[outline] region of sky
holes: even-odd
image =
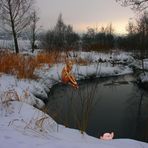
[[[102,26],[106,26],[111,23],[115,31],[115,33],[119,34],[123,34],[127,33],[126,31],[126,27],[128,24],[129,19],[133,18],[134,17],[134,13],[129,7],[127,8],[123,7],[118,3],[114,0],[36,0],[36,5],[40,19],[39,25],[43,27],[43,29],[52,29],[55,25],[57,21],[57,19],[60,13],[62,14],[63,19],[64,23],[68,25],[69,24],[73,26],[74,31],[79,32],[86,32],[88,27],[96,28],[100,29]]]

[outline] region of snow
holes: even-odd
[[[138,69],[143,69],[142,66],[142,60],[135,60],[128,66],[134,67]],[[148,59],[143,59],[143,63],[145,71],[146,70],[148,70]]]
[[[117,147],[124,148],[147,148],[148,144],[146,143],[128,139],[116,139],[109,141],[104,141],[97,138],[92,137],[86,134],[87,133],[81,134],[79,130],[67,128],[63,126],[56,123],[51,117],[39,110],[30,105],[17,101],[8,101],[10,102],[0,104],[0,119],[1,117],[0,124],[0,130],[1,130],[0,134],[1,148],[8,148],[14,146],[12,147],[21,148],[30,148],[28,147],[37,148],[50,148],[48,147],[57,148],[91,148],[89,147],[98,148],[119,148]]]
[[[31,49],[31,45],[29,40],[25,40],[19,39],[18,42],[19,49],[24,52],[24,51],[28,51],[28,49]],[[14,44],[13,40],[0,40],[0,48],[3,49],[1,48],[8,49],[14,49]]]
[[[112,76],[116,76],[121,75],[134,73],[133,72],[132,68],[129,68],[129,66],[123,65],[126,61],[126,64],[130,63],[134,61],[133,57],[128,54],[130,53],[122,52],[115,53],[113,52],[112,54],[108,53],[87,52],[71,52],[70,51],[69,56],[70,59],[81,58],[91,62],[91,64],[85,65],[78,65],[74,64],[73,67],[73,72],[77,79],[77,80],[84,79],[95,76],[100,77]],[[45,80],[51,81],[52,79],[53,83],[60,82],[61,80],[61,72],[64,65],[63,63],[58,63],[50,67],[46,64],[40,69],[35,72],[37,75],[38,76]],[[113,59],[117,59],[120,64],[121,65],[115,65],[111,64],[111,62]],[[106,62],[99,62],[100,58]],[[111,59],[110,58],[110,57],[115,57]]]
[[[120,61],[120,63],[126,63],[124,62],[128,63],[133,62],[134,59],[131,55],[130,57],[131,53],[127,52],[117,51],[112,51],[108,53],[98,52],[93,51],[91,52],[81,52],[81,54],[78,50],[78,52],[71,52],[70,51],[69,56],[75,58],[75,57],[79,57],[86,60],[91,62],[95,62],[99,60],[100,58],[102,61],[106,61],[109,62],[113,60],[118,61]]]
[[[142,73],[139,75],[139,79],[141,83],[147,83],[148,81],[148,72],[145,72],[146,73]],[[138,69],[142,70],[143,69],[142,66],[142,61],[140,60],[135,60],[134,62],[129,65],[132,66]],[[148,71],[146,70],[148,70],[148,59],[143,59],[144,70]]]
[[[142,142],[129,139],[115,139],[108,141],[104,141],[90,136],[85,133],[81,134],[79,130],[67,128],[63,126],[56,123],[51,117],[38,109],[42,109],[44,105],[43,101],[48,99],[48,94],[52,86],[57,83],[61,83],[61,72],[64,65],[63,63],[59,63],[52,65],[44,64],[40,69],[36,69],[35,74],[40,78],[36,80],[27,80],[19,79],[15,76],[1,73],[0,76],[0,131],[0,138],[1,148],[7,148],[11,147],[20,148],[37,148],[35,147],[44,148],[48,147],[57,148],[91,148],[89,147],[98,148],[138,148],[148,148],[148,144]],[[74,59],[76,55],[84,59],[91,61],[91,64],[85,65],[78,65],[74,64],[73,68],[73,72],[77,79],[78,80],[84,79],[92,77],[102,77],[123,75],[133,73],[132,69],[128,65],[136,61],[127,53],[123,52],[104,54],[106,53],[86,52],[75,52],[69,53],[70,58]],[[123,64],[116,65],[110,64],[113,59]],[[99,63],[100,58],[105,62]]]
[[[145,72],[145,74],[141,73],[143,74],[140,74],[139,79],[140,79],[142,83],[148,82],[148,72]]]
[[[35,82],[31,81],[30,82],[26,80],[19,80],[14,76],[3,74],[0,77],[0,92],[1,100],[2,102],[12,100],[17,100],[25,102],[30,104],[31,105],[35,106],[39,108],[42,108],[44,105],[44,103],[39,99],[34,96],[33,93],[36,89],[36,93],[39,92],[40,92],[40,95],[42,95],[44,91],[43,90],[38,84],[37,86]],[[37,87],[38,86],[38,90]]]
[[[79,77],[85,78],[89,77],[88,78],[94,75],[97,77],[115,76],[120,75],[133,73],[132,69],[128,68],[130,67],[124,66],[125,67],[121,66],[116,66],[112,67],[110,66],[105,66],[102,64],[92,64],[88,66],[83,66],[79,67],[75,66],[74,68],[74,72],[78,79],[79,79]]]
[[[36,49],[33,54],[31,51],[32,51],[31,47],[31,43],[30,41],[26,39],[26,40],[19,38],[18,41],[18,45],[20,54],[26,55],[30,55],[34,56],[38,54],[39,52],[43,52],[42,51],[41,49]],[[0,52],[5,51],[11,52],[15,52],[14,49],[14,41],[12,40],[8,40],[0,39]],[[36,45],[38,45],[39,47],[40,43],[39,41],[38,41],[36,41]]]
[[[148,59],[144,59],[144,69],[148,70]]]

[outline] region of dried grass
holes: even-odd
[[[27,56],[13,53],[9,52],[0,52],[0,72],[8,74],[12,74],[17,76],[18,78],[31,79],[35,79],[37,78],[34,73],[35,69],[40,67],[41,65],[46,63],[49,64],[62,63],[60,62],[65,63],[68,57],[67,58],[67,53],[54,51],[52,52],[41,53],[34,57],[35,56]],[[75,59],[72,59],[73,63],[75,63],[79,65],[85,65],[89,64],[89,61],[81,58],[76,57]]]
[[[41,53],[36,56],[36,57],[20,55],[21,54],[16,54],[8,52],[1,52],[0,55],[0,72],[2,72],[8,74],[12,74],[17,75],[18,78],[22,78],[35,79],[37,78],[34,74],[35,69],[40,67],[42,64],[46,63],[51,64],[59,62],[64,61],[65,56],[58,52],[45,53]]]
[[[61,62],[65,61],[66,57],[66,55],[61,53],[62,52],[58,52],[54,51],[54,52],[45,53],[41,53],[37,55],[36,60],[37,58],[38,63],[45,63],[52,64]]]
[[[17,55],[13,53],[2,53],[1,55],[0,53],[1,58],[0,59],[0,72],[4,72],[4,73],[17,75],[17,77],[22,78],[35,78],[34,71],[37,66],[38,68],[38,64],[37,62],[34,58],[30,57],[28,57],[21,55]]]

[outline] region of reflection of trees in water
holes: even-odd
[[[76,124],[72,126],[74,126],[82,131],[86,131],[87,128],[89,123],[89,118],[93,109],[98,101],[100,99],[96,98],[96,90],[98,94],[98,85],[99,81],[97,79],[96,81],[94,80],[91,82],[86,80],[83,84],[79,84],[82,85],[76,90],[70,89],[68,94],[67,95],[68,100],[67,101],[67,112],[66,110],[68,122],[72,125],[71,122],[75,123]],[[69,92],[73,92],[73,94],[71,93]]]
[[[71,125],[75,123],[76,124],[72,126],[74,126],[79,129],[80,129],[82,133],[87,129],[89,121],[89,118],[94,107],[99,99],[98,99],[95,97],[96,93],[99,89],[98,87],[99,79],[97,79],[92,81],[90,80],[85,80],[85,81],[82,85],[81,83],[79,89],[75,90],[71,89],[66,91],[70,93],[68,93],[64,95],[68,95],[67,105],[68,103],[67,112],[66,110],[68,122]],[[98,62],[96,65],[96,75],[100,74],[101,65],[102,64]],[[79,70],[77,66],[76,69],[77,73],[79,73]],[[86,74],[86,78],[89,78],[89,76],[90,75]],[[87,72],[87,69],[86,70]],[[71,93],[72,92],[74,93]]]
[[[115,93],[118,91],[123,91],[123,93],[117,93],[118,97],[119,97],[125,93],[128,89],[129,94],[125,94],[125,96],[129,96],[126,103],[123,99],[121,102],[126,104],[122,104],[127,106],[127,110],[125,110],[125,121],[124,125],[128,124],[127,125],[125,130],[124,128],[124,133],[127,133],[128,138],[132,138],[140,140],[147,140],[148,134],[147,136],[148,130],[148,124],[147,120],[148,114],[148,101],[146,97],[146,94],[148,97],[148,93],[139,89],[135,83],[135,87],[133,84],[127,86],[124,84],[121,88],[119,83],[115,83],[115,85],[105,85],[104,87],[104,84],[108,84],[112,82],[112,81],[116,82],[118,81],[125,80],[124,77],[118,77],[120,78],[98,79],[92,81],[90,80],[80,81],[79,84],[80,85],[79,89],[75,90],[70,86],[66,85],[67,86],[61,86],[55,91],[53,100],[50,101],[49,111],[54,115],[52,117],[58,121],[58,123],[61,123],[67,126],[80,129],[81,131],[85,131],[88,127],[91,115],[95,110],[96,104],[99,104],[100,96],[104,94],[103,93],[102,91],[106,89],[105,93],[108,93],[108,89],[114,92]]]
[[[89,119],[93,109],[94,109],[94,107],[99,99],[96,96],[96,91],[100,90],[99,89],[98,86],[98,82],[99,82],[97,79],[95,82],[94,80],[92,84],[88,83],[86,83],[84,88],[78,90],[78,95],[80,100],[79,101],[80,108],[80,112],[76,115],[78,127],[83,133],[84,130],[85,132],[87,128],[89,123]]]
[[[57,89],[56,88],[55,93],[51,94],[50,99],[50,101],[48,105],[49,110],[48,108],[49,113],[54,119],[60,123],[65,124],[63,125],[68,126],[80,129],[82,132],[86,130],[88,125],[89,119],[90,116],[92,111],[98,100],[95,96],[96,94],[96,90],[98,94],[98,86],[99,80],[97,79],[92,81],[90,80],[85,80],[85,82],[82,81],[80,85],[79,89],[74,90],[71,86],[65,85],[67,86],[60,86],[57,91]]]
[[[89,118],[91,115],[91,113],[96,104],[99,100],[97,96],[96,98],[96,91],[98,94],[99,87],[98,82],[99,84],[99,79],[95,79],[93,80],[87,80],[79,82],[81,84],[80,85],[79,89],[74,90],[71,86],[65,85],[67,86],[60,86],[57,91],[57,88],[56,90],[52,97],[53,99],[50,98],[49,107],[49,112],[52,117],[57,121],[60,123],[64,124],[65,126],[69,126],[71,127],[80,129],[82,132],[86,130],[88,126],[89,122]]]
[[[148,108],[148,102],[147,97],[148,99],[148,93],[141,89],[140,89],[136,86],[137,87],[133,87],[133,91],[132,91],[133,93],[129,96],[127,104],[129,105],[128,108],[129,117],[128,120],[132,119],[131,123],[133,123],[132,126],[132,127],[134,130],[133,134],[133,138],[138,139],[136,140],[148,141],[148,111],[147,106]]]
[[[146,91],[142,90],[140,90],[140,97],[138,106],[137,119],[137,130],[140,134],[138,138],[141,140],[147,141],[148,143],[148,108],[147,110],[148,106],[148,95]]]

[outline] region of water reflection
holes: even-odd
[[[148,93],[142,90],[140,90],[134,82],[135,78],[132,76],[123,76],[121,77],[103,78],[92,80],[87,80],[79,82],[80,86],[79,90],[75,90],[68,86],[60,85],[55,86],[52,90],[54,92],[50,96],[50,100],[48,104],[49,113],[57,122],[73,128],[83,128],[90,135],[97,137],[101,135],[105,132],[110,132],[114,131],[115,135],[115,138],[129,138],[142,140],[147,141],[148,137],[147,133],[148,128],[147,124],[148,110]]]

